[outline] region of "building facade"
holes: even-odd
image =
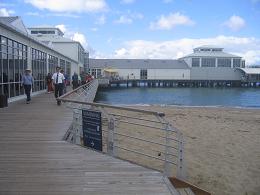
[[[131,79],[154,80],[175,80],[198,81],[241,81],[242,76],[241,71],[238,71],[239,68],[243,68],[245,64],[241,57],[223,52],[223,48],[208,46],[195,48],[193,53],[177,60],[168,60],[146,59],[90,59],[90,73],[96,77],[107,77],[112,76],[121,79]]]
[[[64,69],[65,73],[69,75],[71,75],[75,72],[79,74],[80,73],[85,70],[84,69],[84,60],[86,53],[86,52],[83,47],[79,42],[63,37],[64,34],[62,32],[59,28],[49,27],[35,27],[31,28],[28,28],[28,33],[35,38],[40,41],[57,51],[70,58],[77,62],[77,66],[72,67],[68,64],[63,61],[59,62],[62,69]]]
[[[38,92],[46,89],[45,78],[48,72],[54,73],[56,66],[63,66],[66,72],[69,73],[73,70],[79,70],[78,61],[70,57],[48,45],[45,44],[29,34],[23,24],[21,19],[18,17],[0,17],[0,93],[5,95],[11,100],[24,94],[24,90],[21,86],[21,79],[25,69],[28,68],[32,70],[32,75],[34,78],[33,92]]]
[[[153,80],[190,80],[190,70],[187,64],[182,60],[162,60],[152,59],[154,60],[148,59],[89,59],[89,73],[97,78],[106,77],[108,78],[125,80],[130,79]]]

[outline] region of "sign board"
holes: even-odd
[[[102,135],[101,116],[101,112],[89,110],[82,110],[82,122],[83,134],[84,146],[86,146],[92,148],[96,150],[102,151]]]

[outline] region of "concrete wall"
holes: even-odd
[[[123,77],[123,79],[140,79],[140,69],[118,69],[118,71],[119,77]]]
[[[190,78],[190,70],[188,69],[148,69],[147,71],[148,75],[148,79],[168,80],[189,80]]]
[[[188,69],[148,69],[147,72],[147,79],[166,80],[189,80],[190,78],[190,70]],[[140,69],[117,69],[119,77],[120,77],[124,79],[140,79]]]
[[[72,59],[78,62],[78,44],[74,43],[63,43],[53,42],[52,44],[54,49],[58,51],[64,55],[67,56]]]
[[[237,70],[232,68],[228,68],[220,67],[222,68],[210,67],[199,67],[195,68],[195,67],[190,69],[190,79],[193,80],[241,80],[241,73]]]

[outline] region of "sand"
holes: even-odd
[[[142,107],[142,109],[147,109],[166,113],[166,117],[172,124],[183,132],[185,143],[185,153],[184,155],[187,168],[187,180],[192,183],[216,195],[260,195],[260,109],[217,108],[181,107]]]

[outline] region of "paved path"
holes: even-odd
[[[0,195],[18,194],[21,195],[56,194],[62,195],[95,194],[99,195],[104,194],[120,194],[124,195],[133,194],[166,195],[170,195],[169,189],[163,181],[161,173],[148,169],[96,152],[62,141],[62,138],[69,126],[72,119],[72,113],[64,106],[57,106],[52,94],[44,94],[33,98],[32,103],[28,105],[24,101],[20,101],[9,104],[9,107],[0,109]]]

